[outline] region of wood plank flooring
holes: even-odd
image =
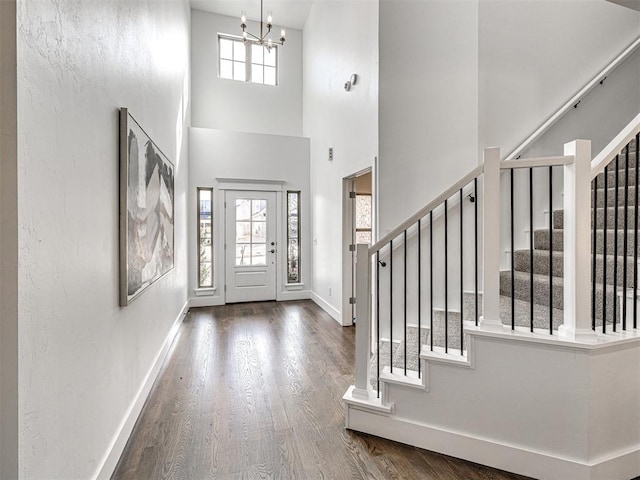
[[[253,303],[191,309],[182,325],[112,478],[117,479],[304,479],[517,479],[522,477],[379,438],[344,429],[344,407],[340,398],[353,381],[355,329],[341,327],[311,301]]]

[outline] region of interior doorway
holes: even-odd
[[[359,242],[371,245],[373,238],[374,207],[373,196],[373,177],[371,167],[348,177],[343,180],[343,256],[343,260],[342,325],[346,326],[355,323],[356,315],[355,293],[356,288],[355,262],[356,258],[355,247]]]
[[[276,268],[277,262],[276,233],[276,193],[265,191],[225,191],[225,243],[226,303],[276,300]]]

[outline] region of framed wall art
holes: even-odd
[[[174,166],[129,112],[127,108],[120,108],[120,306],[126,306],[152,284],[174,268]]]

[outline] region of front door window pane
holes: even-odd
[[[236,199],[236,266],[261,265],[266,265],[267,221],[267,203],[266,199]]]

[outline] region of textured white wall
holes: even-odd
[[[187,260],[186,193],[188,181],[188,154],[186,138],[189,92],[189,5],[187,1],[94,1],[86,2],[18,0],[18,117],[19,277],[19,412],[20,476],[26,478],[89,478],[97,475],[169,331],[186,302]],[[125,105],[175,165],[175,262],[176,268],[125,308],[118,307],[118,141],[118,108]]]
[[[197,127],[282,135],[300,136],[302,132],[302,32],[295,29],[287,28],[286,43],[279,51],[279,83],[277,87],[218,78],[218,33],[237,35],[241,33],[239,17],[233,17],[192,10],[192,94],[194,99],[192,111],[192,124]],[[253,22],[249,22],[249,31],[258,32],[260,28]],[[273,30],[279,35],[280,28]]]
[[[283,201],[287,190],[301,190],[300,218],[301,236],[301,273],[304,290],[295,294],[308,298],[311,279],[311,260],[310,237],[311,227],[309,157],[309,138],[292,137],[196,128],[190,128],[189,133],[190,173],[189,204],[195,206],[188,211],[191,215],[189,233],[191,246],[189,255],[190,269],[190,296],[193,297],[197,284],[197,218],[195,208],[197,187],[214,187],[214,285],[217,289],[212,296],[198,296],[198,304],[207,305],[224,303],[224,216],[223,199],[217,179],[233,179],[283,181]],[[286,260],[284,242],[279,249],[277,277],[278,298],[287,299],[288,292],[285,287]],[[286,241],[286,215],[284,202],[280,212],[282,241]]]
[[[0,478],[16,478],[18,473],[18,295],[17,287],[18,253],[17,204],[17,156],[16,125],[17,121],[16,48],[16,0],[0,2],[0,419]]]
[[[339,229],[342,224],[342,179],[372,165],[377,154],[378,80],[378,9],[377,2],[325,1],[314,3],[305,26],[303,43],[304,47],[303,134],[311,138],[311,181],[313,213],[313,291],[317,298],[336,318],[341,316],[342,262],[342,238]],[[353,72],[358,75],[358,83],[348,93],[342,88]],[[334,147],[334,161],[327,161],[329,147]]]

